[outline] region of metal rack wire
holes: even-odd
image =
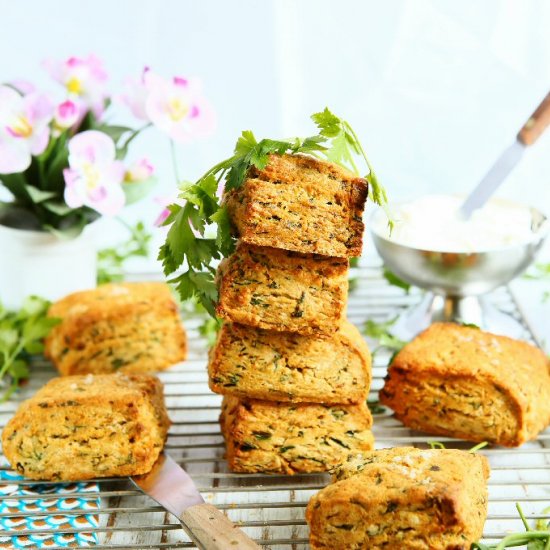
[[[272,550],[285,549],[302,550],[308,548],[308,530],[304,520],[304,511],[310,496],[327,484],[328,477],[324,475],[271,476],[259,474],[244,475],[229,473],[223,457],[224,447],[217,420],[221,398],[208,390],[206,370],[206,344],[197,331],[200,319],[184,319],[190,346],[189,360],[160,375],[165,385],[166,400],[173,423],[165,449],[192,475],[206,499],[224,511],[261,545]],[[535,441],[513,450],[495,447],[480,451],[491,460],[492,474],[489,483],[489,516],[485,526],[484,538],[487,543],[501,538],[510,530],[522,530],[522,525],[514,505],[519,501],[529,519],[550,518],[540,511],[550,504],[550,431],[546,431]],[[126,478],[99,480],[101,505],[98,511],[99,525],[95,530],[98,540],[97,549],[137,549],[194,548],[175,518],[131,486]],[[380,267],[371,263],[356,269],[357,287],[350,295],[348,313],[350,320],[360,326],[367,319],[384,320],[395,315],[400,310],[418,301],[419,293],[406,294],[400,289],[388,286],[382,277]],[[389,410],[374,414],[374,433],[377,447],[414,445],[425,447],[430,436],[407,429],[392,417]],[[55,373],[50,364],[36,363],[30,384],[7,403],[0,407],[0,426],[4,425],[22,400],[29,397]],[[513,315],[525,328],[525,338],[534,340],[535,336],[522,315],[518,305],[508,289],[504,288],[493,294],[492,301],[501,309]],[[373,369],[372,400],[382,385],[388,356],[382,352],[376,354]],[[449,447],[469,448],[471,444],[445,438],[437,437]],[[79,515],[85,513],[80,508],[59,513]],[[7,531],[0,531],[0,537],[14,534]],[[22,481],[21,485],[36,485],[30,481]],[[51,532],[51,528],[45,527],[41,533]],[[63,532],[74,533],[79,529],[74,528]],[[10,517],[9,511],[0,516]]]

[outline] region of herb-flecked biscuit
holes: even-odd
[[[242,240],[251,244],[337,257],[361,256],[363,227],[362,215],[368,192],[367,181],[333,163],[302,155],[280,155],[272,154],[265,169],[251,168],[242,186],[227,193],[225,199],[231,220]]]
[[[49,316],[62,318],[61,323],[54,327],[46,340],[45,355],[53,361],[61,375],[114,372],[118,370],[125,372],[155,372],[168,368],[186,357],[186,338],[177,307],[166,283],[149,283],[123,283],[102,285],[96,289],[74,293],[53,304],[49,311]]]
[[[156,377],[145,374],[128,374],[117,373],[104,375],[79,375],[56,378],[50,381],[31,398],[23,403],[3,430],[2,437],[3,451],[13,468],[28,478],[44,480],[75,480],[114,476],[125,476],[147,473],[152,467],[163,448],[170,422],[165,409],[162,384]]]
[[[328,471],[346,461],[349,455],[372,449],[374,444],[371,428],[372,417],[365,403],[353,405],[291,404],[237,398],[227,395],[223,400],[220,421],[226,444],[226,455],[230,469],[236,472],[265,472],[289,474]]]
[[[550,362],[541,350],[525,342],[485,332],[478,329],[451,323],[437,323],[428,328],[400,351],[392,361],[385,384],[380,393],[380,401],[394,410],[396,417],[409,427],[430,433],[477,441],[487,441],[507,446],[518,446],[535,436],[550,423]]]
[[[489,466],[485,457],[464,451],[452,449],[439,449],[423,450],[407,447],[368,452],[344,465],[335,477],[335,482],[312,497],[306,509],[306,519],[310,527],[310,543],[312,550],[377,550],[381,549],[434,550],[469,550],[472,543],[481,537],[487,513],[487,480],[489,476]]]
[[[355,326],[345,320],[338,332],[330,337],[308,336],[285,332],[268,331],[236,324],[225,323],[220,331],[215,345],[210,352],[209,369],[209,388],[217,393],[264,400],[286,402],[311,402],[329,404],[351,404],[366,401],[371,379],[371,359],[367,345]]]
[[[311,254],[305,254],[273,248],[250,245],[240,242],[234,253],[220,264],[217,276],[219,291],[218,315],[225,319],[251,326],[274,330],[297,332],[305,334],[334,332],[345,317],[348,288],[349,262],[347,258],[333,258]]]

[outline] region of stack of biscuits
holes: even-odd
[[[361,255],[363,226],[362,215],[368,189],[366,181],[332,163],[301,155],[272,155],[265,169],[251,168],[242,186],[227,193],[224,201],[239,239],[235,252],[221,263],[217,275],[219,291],[218,315],[225,320],[209,358],[209,384],[213,391],[224,395],[220,422],[226,443],[229,466],[233,471],[292,473],[327,471],[344,462],[352,455],[373,448],[372,417],[366,404],[371,378],[370,353],[361,335],[345,318],[348,287],[349,258]]]

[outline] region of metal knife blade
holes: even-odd
[[[521,159],[527,147],[517,139],[513,144],[506,149],[481,181],[470,194],[461,207],[459,213],[464,219],[468,219],[474,210],[481,208],[502,182],[510,173]]]
[[[162,452],[150,473],[129,478],[133,483],[167,510],[176,516],[191,539],[202,550],[226,550],[230,548],[237,548],[241,550],[260,550],[259,546],[240,529],[231,522],[229,518],[214,506],[205,502],[191,478],[175,461]]]
[[[133,476],[130,478],[133,483],[162,506],[179,518],[186,509],[197,504],[201,504],[205,502],[190,476],[174,460],[162,452],[153,468],[148,474]]]

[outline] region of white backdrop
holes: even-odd
[[[219,131],[207,141],[180,148],[181,172],[186,179],[194,179],[212,163],[228,155],[239,131],[250,128],[260,136],[274,137],[310,133],[309,114],[327,105],[353,123],[393,201],[436,191],[460,192],[470,189],[514,137],[515,133],[550,87],[550,0],[396,0],[384,2],[377,0],[86,0],[78,2],[66,0],[0,0],[0,80],[24,77],[55,88],[39,64],[44,57],[61,58],[93,52],[105,60],[114,88],[129,74],[137,75],[145,63],[166,76],[174,74],[202,76],[205,90],[218,112]],[[535,145],[500,193],[550,209],[550,132]],[[167,140],[153,130],[138,140],[132,155],[147,155],[156,166],[162,179],[156,194],[165,194],[174,187]],[[152,222],[159,208],[149,201],[131,207],[125,216]]]

